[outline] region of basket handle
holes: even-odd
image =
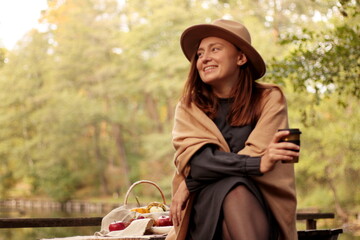
[[[166,200],[164,195],[160,187],[155,183],[151,181],[147,180],[141,180],[139,181],[138,181],[132,184],[128,190],[125,196],[124,203],[124,205],[127,205],[128,198],[130,193],[135,186],[140,184],[145,183],[150,184],[156,187],[159,191],[161,195],[163,202],[163,204],[167,205],[166,204]]]

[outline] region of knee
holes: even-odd
[[[253,197],[253,195],[246,186],[242,185],[238,185],[229,192],[225,198],[225,201],[231,200],[235,200],[236,201],[240,204],[242,203],[246,203],[248,200],[251,201]]]
[[[229,192],[228,195],[231,195],[240,196],[238,197],[243,196],[247,194],[252,194],[248,189],[246,186],[242,185],[238,185]]]

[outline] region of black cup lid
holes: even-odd
[[[289,128],[287,129],[278,129],[278,131],[289,131],[291,135],[292,134],[301,134],[302,133],[299,128]]]

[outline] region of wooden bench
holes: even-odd
[[[325,229],[323,230],[310,230],[298,231],[298,240],[337,240],[339,235],[340,234],[344,231],[341,229]]]
[[[333,213],[297,213],[296,218],[298,220],[305,220],[306,222],[306,229],[309,230],[313,229],[317,229],[317,220],[320,219],[333,219],[335,218],[335,214]]]
[[[329,229],[321,230],[317,229],[317,220],[320,219],[334,219],[336,214],[332,213],[297,213],[296,218],[296,219],[301,221],[302,220],[306,221],[306,230],[299,230],[298,233],[298,239],[301,240],[334,240],[338,239],[339,234],[340,234],[344,231],[341,229]]]

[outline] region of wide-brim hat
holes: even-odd
[[[251,44],[251,37],[249,32],[246,27],[242,24],[238,22],[230,20],[219,19],[214,21],[210,24],[201,24],[192,26],[186,29],[183,33],[180,40],[181,47],[187,59],[190,61],[193,56],[197,51],[197,49],[201,40],[207,37],[218,37],[228,41],[240,49],[246,55],[252,74],[254,80],[261,78],[265,74],[266,70],[265,62],[261,56],[257,51]]]

